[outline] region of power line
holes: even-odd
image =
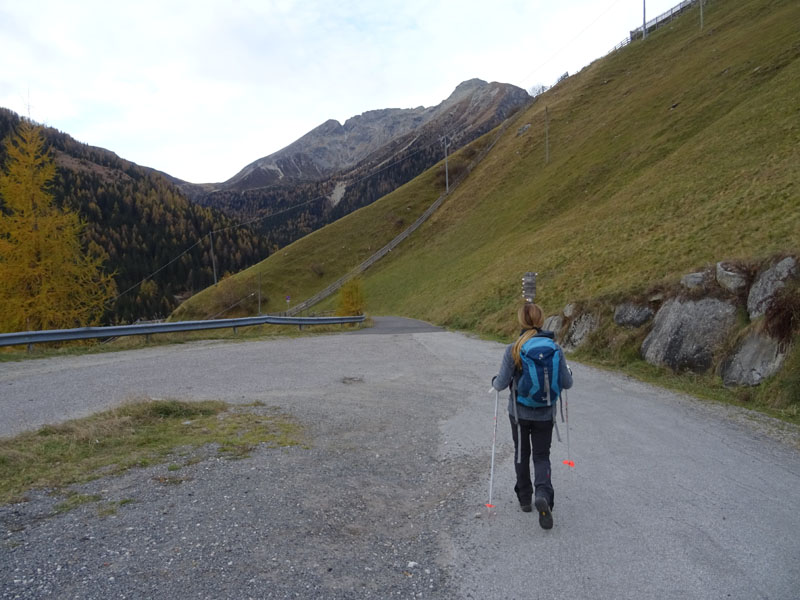
[[[529,81],[534,74],[536,73],[555,58],[560,55],[578,39],[583,36],[586,31],[592,27],[622,0],[616,0],[606,8],[606,9],[575,36],[559,49],[552,54],[543,62],[522,79],[523,83]]]
[[[158,269],[137,283],[130,287],[108,302],[109,304],[114,302],[149,279],[163,270],[186,254],[200,243],[205,236],[199,240],[180,254]]]

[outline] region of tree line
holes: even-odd
[[[7,181],[21,166],[13,155],[22,130],[28,139],[37,132],[42,147],[31,146],[31,139],[24,143],[29,152],[50,164],[47,179],[38,181],[43,197],[48,199],[53,215],[73,215],[75,222],[71,230],[77,237],[77,248],[84,257],[91,257],[102,281],[113,283],[114,294],[105,294],[104,307],[89,318],[68,318],[63,325],[124,323],[165,317],[186,297],[214,283],[214,260],[219,277],[239,271],[268,256],[267,242],[250,228],[237,226],[235,221],[218,210],[190,203],[163,174],[131,163],[106,150],[82,144],[57,130],[37,126],[4,109],[0,109],[0,138],[7,140],[0,150],[0,177]],[[11,266],[10,242],[20,243],[18,219],[20,215],[12,190],[4,188],[0,196],[0,274],[5,285],[12,273],[20,277],[33,271],[28,262]],[[32,297],[27,303],[44,303],[45,298],[57,298],[55,288],[69,288],[64,281],[56,282],[51,273],[46,277],[20,284]],[[4,322],[0,329],[7,331],[52,327],[52,319],[30,319]],[[24,302],[5,293],[0,298],[2,312],[20,312]],[[71,309],[67,301],[59,310],[67,314]],[[42,216],[36,226],[41,230]]]

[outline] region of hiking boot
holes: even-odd
[[[551,509],[546,498],[540,496],[535,498],[535,505],[539,515],[539,523],[541,528],[546,529],[551,529],[553,526],[553,521]]]
[[[532,506],[530,503],[526,504],[522,504],[521,502],[520,506],[522,511],[525,512],[532,512]]]

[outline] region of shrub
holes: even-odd
[[[364,314],[365,304],[365,300],[363,290],[363,284],[361,279],[357,277],[348,281],[340,288],[338,304],[336,312],[336,316],[345,316],[360,315]]]

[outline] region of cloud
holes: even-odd
[[[475,77],[530,87],[537,83],[551,84],[563,71],[574,71],[607,51],[641,21],[642,3],[637,0],[610,0],[602,6],[588,0],[565,2],[521,0],[359,1],[353,0],[143,1],[130,3],[84,0],[68,3],[51,0],[0,0],[0,37],[4,50],[0,65],[0,104],[60,129],[86,143],[108,148],[125,158],[194,182],[226,180],[248,163],[280,149],[331,117],[342,121],[368,110],[438,105],[462,81]],[[653,15],[676,2],[650,0]]]

